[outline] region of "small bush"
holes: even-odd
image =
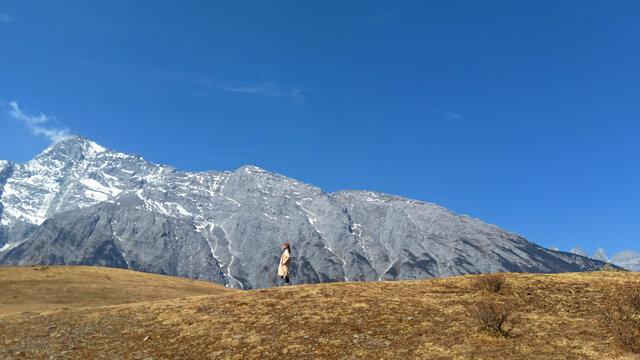
[[[610,264],[607,264],[603,265],[600,269],[600,271],[616,271],[615,267],[614,269]]]
[[[507,322],[509,322],[512,315],[512,311],[507,305],[484,301],[479,301],[471,307],[470,312],[471,316],[480,324],[482,329],[488,331],[497,336],[501,336],[508,338],[511,334],[511,329],[507,327]]]
[[[616,268],[609,264],[604,264],[600,269],[600,271],[611,272],[626,272],[627,270],[619,268]]]
[[[506,278],[503,274],[497,273],[495,274],[486,274],[478,276],[475,280],[473,286],[476,291],[484,290],[495,293],[498,293],[505,288],[507,283]]]
[[[612,335],[619,346],[624,350],[636,353],[640,353],[640,282],[632,282],[630,281],[623,286],[611,297],[605,303],[605,320]]]

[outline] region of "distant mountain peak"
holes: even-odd
[[[94,156],[98,154],[109,150],[92,141],[85,137],[78,135],[70,135],[52,144],[38,156],[36,158],[47,156],[61,156],[76,160]]]
[[[632,250],[624,250],[618,253],[617,253],[611,257],[610,262],[614,264],[625,268],[629,270],[636,271],[640,271],[640,253]]]
[[[609,260],[604,249],[602,248],[598,248],[594,253],[592,257],[593,259],[600,260],[605,262],[609,262]]]
[[[248,173],[265,173],[272,174],[272,173],[268,171],[257,166],[251,165],[245,165],[241,167],[238,170],[244,171]]]
[[[588,253],[583,249],[581,247],[577,246],[577,247],[572,248],[570,252],[574,254],[586,257],[589,257]]]

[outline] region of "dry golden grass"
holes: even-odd
[[[23,266],[18,267],[0,267],[0,316],[13,313],[50,311],[60,309],[91,306],[117,305],[145,301],[159,300],[198,295],[217,294],[221,292],[232,291],[222,286],[207,282],[110,268],[79,266],[62,267],[58,266]]]
[[[602,321],[604,300],[629,279],[640,280],[640,273],[593,272],[548,275],[528,274],[505,274],[509,287],[500,294],[472,291],[475,275],[431,280],[399,282],[344,283],[297,286],[249,291],[222,291],[217,294],[94,308],[72,308],[55,312],[14,314],[0,318],[0,357],[38,359],[60,358],[151,359],[207,359],[216,358],[249,359],[271,358],[312,359],[424,359],[634,359],[638,356],[619,351]],[[469,314],[468,307],[481,300],[509,304],[516,316],[510,338],[495,337],[479,329],[477,322]],[[11,277],[7,271],[1,278]]]
[[[620,347],[626,350],[640,354],[640,282],[628,282],[624,287],[620,288],[618,293],[609,298],[605,304],[605,316],[608,327]]]

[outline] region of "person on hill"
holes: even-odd
[[[281,257],[278,269],[278,274],[281,278],[285,280],[285,285],[289,285],[290,265],[290,243],[284,243]]]

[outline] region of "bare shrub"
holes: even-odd
[[[478,321],[482,328],[483,329],[497,336],[501,336],[508,338],[511,334],[511,329],[507,327],[507,322],[509,322],[512,315],[512,312],[509,306],[493,302],[485,301],[480,301],[470,307],[470,313],[473,318]]]
[[[600,271],[604,271],[609,272],[609,271],[616,272],[627,272],[629,271],[621,268],[619,268],[613,267],[613,266],[609,264],[604,264],[600,269]]]
[[[600,269],[600,271],[616,271],[616,269],[612,266],[610,264],[607,264],[603,265]]]
[[[617,290],[611,297],[606,300],[605,305],[604,317],[610,331],[618,345],[624,350],[636,353],[640,353],[640,282],[635,282],[629,281]]]
[[[496,273],[494,274],[486,274],[477,276],[473,284],[473,288],[477,291],[485,290],[494,293],[498,293],[505,288],[507,283],[506,278],[503,274]]]

